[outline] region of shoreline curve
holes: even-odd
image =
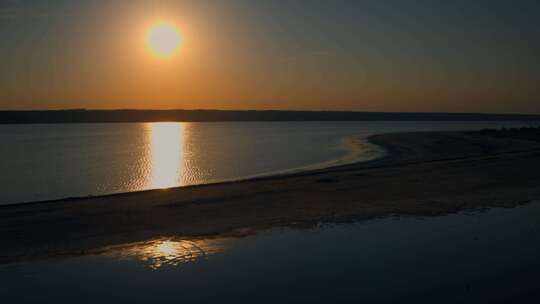
[[[174,186],[166,188],[157,188],[143,189],[131,191],[123,191],[107,193],[60,197],[41,200],[0,203],[0,208],[18,205],[27,205],[53,203],[68,200],[81,200],[85,199],[121,195],[158,190],[164,190],[187,187],[235,182],[240,182],[255,179],[265,178],[277,176],[284,176],[296,174],[346,165],[368,162],[385,157],[387,153],[384,148],[370,143],[368,137],[351,136],[340,138],[341,146],[347,146],[347,152],[342,156],[307,165],[265,172],[225,179],[211,179],[206,182]],[[368,146],[368,149],[361,151],[361,146]]]
[[[151,190],[110,195],[0,206],[0,237],[3,241],[0,245],[0,264],[56,256],[74,255],[117,244],[134,242],[161,236],[174,235],[190,237],[235,234],[241,231],[254,231],[282,226],[308,226],[321,222],[347,222],[393,215],[440,215],[471,209],[495,207],[511,207],[540,198],[540,136],[496,136],[483,131],[455,132],[437,132],[399,133],[369,136],[370,143],[384,147],[390,153],[376,160],[290,174],[269,176],[239,181],[178,187],[164,190]]]

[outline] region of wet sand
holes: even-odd
[[[389,152],[387,157],[374,161],[287,175],[224,183],[94,197],[69,199],[20,205],[0,206],[0,263],[87,253],[106,246],[147,240],[154,237],[175,235],[188,237],[225,235],[240,236],[262,229],[280,226],[308,226],[321,222],[345,222],[398,214],[411,215],[439,215],[472,209],[495,207],[511,207],[540,198],[540,141],[535,137],[484,132],[426,132],[377,135],[369,138],[370,142],[383,147]]]

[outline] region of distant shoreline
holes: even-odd
[[[75,109],[73,110],[47,110],[25,111],[0,111],[0,124],[41,124],[64,123],[105,123],[140,122],[211,122],[246,121],[510,121],[525,121],[540,120],[540,114],[498,114],[476,113],[447,113],[425,112],[359,112],[337,111],[290,111],[268,110],[246,110],[242,111],[234,110],[95,110]]]
[[[511,207],[540,198],[540,129],[523,129],[500,131],[441,132],[396,133],[370,136],[370,142],[383,147],[390,152],[386,157],[372,161],[296,173],[229,182],[74,199],[35,204],[0,206],[0,237],[3,241],[0,245],[0,263],[9,263],[23,260],[82,254],[104,247],[165,236],[197,237],[223,235],[243,235],[247,232],[282,226],[308,226],[321,222],[346,222],[395,215],[438,215],[473,209],[495,207]]]

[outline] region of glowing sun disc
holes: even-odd
[[[147,34],[146,41],[149,48],[153,54],[159,57],[169,57],[175,54],[180,46],[181,42],[181,37],[180,33],[176,27],[170,24],[165,23],[161,23],[151,27]]]

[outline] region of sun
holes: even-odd
[[[177,27],[171,24],[162,22],[154,25],[150,28],[147,34],[146,39],[147,46],[154,55],[161,58],[167,58],[172,56],[177,53],[182,41],[180,33]]]

